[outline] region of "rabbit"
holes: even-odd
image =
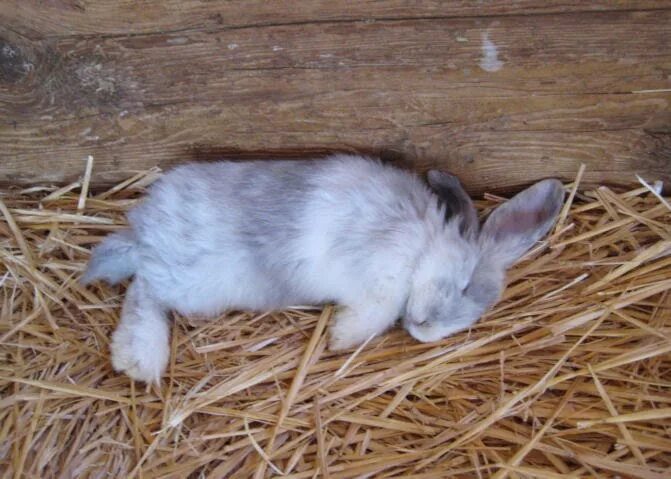
[[[480,229],[475,207],[455,176],[435,169],[427,173],[428,184],[415,174],[371,158],[352,155],[336,155],[316,160],[221,162],[179,165],[151,186],[146,198],[128,213],[129,228],[110,235],[94,249],[82,283],[104,280],[112,285],[132,276],[123,305],[119,324],[111,339],[112,367],[136,380],[158,382],[169,361],[169,326],[166,312],[173,309],[184,315],[215,315],[226,310],[275,310],[297,305],[338,304],[329,332],[329,348],[336,351],[355,347],[390,328],[399,318],[410,335],[422,342],[433,342],[471,326],[498,300],[504,286],[505,270],[550,230],[562,205],[565,191],[559,180],[542,180],[497,208]]]

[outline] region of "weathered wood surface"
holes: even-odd
[[[31,1],[0,1],[0,184],[22,184],[70,181],[81,175],[86,155],[95,156],[94,183],[111,183],[155,164],[164,167],[188,160],[238,156],[300,156],[338,150],[372,152],[417,168],[444,167],[460,175],[471,191],[512,189],[546,175],[573,178],[581,162],[588,165],[587,182],[629,184],[637,172],[649,179],[671,180],[671,1],[604,1],[410,2],[359,2],[321,1],[287,2],[145,1],[141,2]]]

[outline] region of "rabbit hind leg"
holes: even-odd
[[[168,364],[170,350],[169,341],[170,333],[168,320],[165,309],[161,305],[150,293],[145,282],[142,278],[135,278],[128,289],[122,310],[121,318],[117,328],[113,334],[111,343],[112,365],[116,371],[123,372],[134,379],[148,383],[158,383]]]

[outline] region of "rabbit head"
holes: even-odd
[[[416,339],[423,342],[439,340],[456,331],[465,329],[478,320],[480,316],[497,302],[505,285],[505,271],[539,240],[552,226],[563,204],[564,192],[562,184],[556,180],[544,180],[523,191],[493,211],[480,230],[476,211],[472,202],[455,176],[443,172],[431,171],[428,176],[429,185],[444,204],[446,211],[445,234],[431,241],[419,261],[414,273],[403,323],[406,330]]]

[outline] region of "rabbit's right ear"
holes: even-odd
[[[465,236],[473,239],[477,237],[479,230],[479,222],[476,210],[471,199],[462,186],[457,177],[448,173],[437,170],[430,170],[427,175],[427,179],[430,186],[434,192],[444,204],[446,208],[446,219],[449,220],[453,217],[458,217],[460,233]]]
[[[492,212],[484,224],[480,237],[481,244],[489,259],[507,267],[517,260],[541,238],[549,231],[561,209],[564,198],[564,189],[561,182],[557,180],[549,179],[537,183],[518,194]]]

